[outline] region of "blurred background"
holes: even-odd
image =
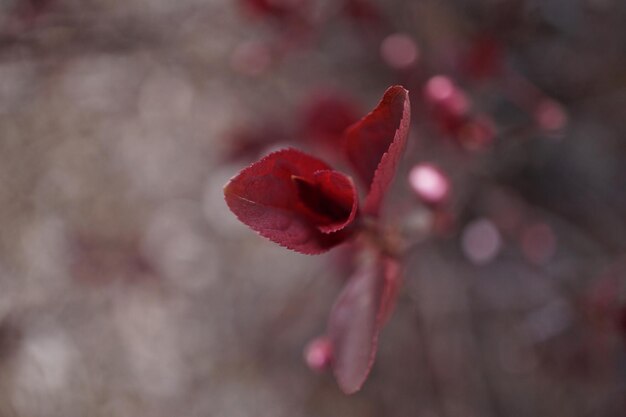
[[[421,417],[626,416],[626,1],[607,0],[1,0],[0,5],[0,417],[25,416],[417,416]],[[326,255],[311,257],[290,252],[256,235],[236,220],[223,202],[222,187],[238,171],[271,150],[287,145],[304,149],[344,170],[336,144],[342,130],[374,106],[386,87],[400,83],[410,90],[414,116],[410,141],[386,208],[388,225],[405,238],[404,284],[395,313],[381,336],[377,361],[361,393],[343,396],[330,374],[309,371],[302,352],[309,341],[324,332],[329,309],[350,270],[347,252],[339,248]]]

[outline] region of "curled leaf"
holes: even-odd
[[[333,367],[335,376],[342,391],[348,394],[356,393],[363,385],[373,365],[377,349],[379,333],[393,310],[399,284],[400,269],[397,261],[388,257],[367,252],[361,260],[361,263],[340,294],[331,312],[328,329],[328,333],[333,347]]]
[[[374,110],[349,128],[344,135],[344,150],[349,161],[359,177],[368,188],[367,195],[364,204],[364,213],[375,216],[379,214],[380,209],[383,198],[394,176],[405,146],[408,134],[410,122],[410,104],[407,90],[400,86],[391,86],[385,93],[381,101]]]
[[[324,233],[332,233],[343,229],[355,220],[358,204],[358,198],[355,186],[350,178],[340,172],[329,170],[321,170],[314,173],[311,179],[293,176],[301,203],[310,211],[309,215],[314,218],[318,229]]]
[[[342,173],[333,170],[322,161],[292,148],[273,153],[244,169],[225,186],[224,191],[226,202],[233,213],[245,224],[263,236],[285,247],[306,254],[315,254],[323,252],[344,241],[350,234],[346,228],[354,221],[357,211],[357,194],[351,179]]]

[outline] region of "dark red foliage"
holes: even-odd
[[[495,129],[491,120],[487,115],[472,112],[471,103],[464,91],[455,84],[449,77],[439,75],[431,78],[427,83],[424,90],[424,99],[429,106],[432,118],[440,131],[455,140],[457,144],[469,150],[476,150],[481,149],[492,143],[495,137]]]
[[[331,168],[320,160],[294,149],[287,149],[273,153],[244,169],[227,184],[224,190],[226,201],[229,207],[241,221],[265,237],[283,246],[305,254],[321,253],[341,243],[363,227],[363,223],[357,223],[358,195],[351,178]],[[356,271],[348,281],[331,312],[328,328],[329,345],[315,345],[307,351],[306,360],[313,369],[323,369],[332,359],[333,369],[341,389],[347,393],[353,393],[360,389],[371,369],[377,348],[378,334],[393,310],[400,282],[400,267],[397,261],[388,255],[390,248],[386,247],[385,241],[377,224],[370,229],[371,236],[355,242],[358,252]],[[410,120],[410,106],[407,89],[394,85],[386,91],[381,101],[373,111],[347,129],[341,139],[345,155],[367,188],[364,213],[377,217],[384,196],[394,176],[406,143]],[[351,116],[352,109],[345,103],[333,99],[326,102],[317,103],[304,124],[313,130],[318,122],[321,134],[335,136]]]
[[[410,122],[410,104],[407,90],[400,86],[393,86],[386,91],[381,101],[374,110],[349,128],[344,135],[344,150],[348,159],[358,176],[367,188],[367,196],[364,203],[364,213],[369,215],[378,216],[383,198],[395,174],[397,166],[406,144]]]
[[[623,305],[619,313],[619,328],[625,340],[626,338],[626,305]]]
[[[294,149],[287,149],[273,153],[244,169],[227,184],[224,190],[226,202],[235,215],[244,223],[265,237],[285,247],[306,254],[315,254],[323,252],[344,241],[350,235],[346,228],[354,221],[357,211],[357,193],[351,179],[343,174],[333,170],[321,160]]]
[[[470,112],[470,105],[469,100],[465,94],[449,77],[439,75],[431,78],[427,83],[424,89],[424,97],[426,102],[429,106],[433,117],[440,130],[447,134],[454,135],[461,129]]]
[[[475,79],[483,80],[498,74],[502,69],[502,60],[503,50],[501,45],[494,37],[487,35],[482,35],[477,37],[471,42],[470,46],[461,63],[461,67],[468,76]]]
[[[374,27],[382,25],[384,20],[382,14],[378,8],[378,7],[368,0],[345,0],[344,14],[356,23],[367,28],[368,27]]]
[[[21,0],[16,3],[15,8],[15,13],[18,18],[19,19],[27,23],[31,23],[35,20],[43,15],[50,10],[56,1],[57,0]]]
[[[325,233],[332,233],[341,230],[354,221],[357,211],[358,202],[356,190],[351,179],[345,175],[336,171],[325,170],[315,172],[311,178],[293,176],[292,179],[296,184],[298,195],[303,206],[310,210],[310,215],[315,221],[319,230]]]
[[[359,119],[360,112],[355,102],[347,97],[335,92],[324,92],[313,96],[306,102],[302,111],[301,134],[313,143],[318,144],[335,147],[337,146],[345,130]]]
[[[345,393],[350,394],[359,390],[365,381],[373,365],[377,348],[379,332],[389,316],[394,306],[399,282],[399,267],[396,261],[369,249],[361,258],[356,271],[344,288],[331,311],[328,332],[333,348],[333,367],[339,386]]]
[[[0,37],[7,37],[7,39],[12,39],[17,36],[18,37],[44,23],[46,19],[58,6],[62,6],[60,0],[14,0],[2,5],[2,11],[0,15],[1,20],[0,25]]]
[[[380,327],[385,325],[394,311],[399,291],[402,281],[401,266],[397,259],[387,256],[381,256],[380,262],[383,264],[384,270],[383,280],[384,280],[379,311],[377,319]]]
[[[247,10],[252,13],[264,17],[271,17],[281,19],[289,18],[294,15],[299,14],[300,10],[304,5],[304,0],[240,0],[241,5]]]

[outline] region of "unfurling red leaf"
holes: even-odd
[[[321,170],[314,173],[311,179],[294,176],[292,178],[296,185],[301,203],[309,210],[309,215],[314,219],[318,229],[324,233],[332,233],[341,230],[354,221],[358,206],[358,198],[355,186],[350,178],[340,172],[329,170]]]
[[[285,247],[306,254],[315,254],[323,252],[344,241],[350,235],[347,227],[354,221],[357,211],[357,194],[352,180],[344,174],[333,170],[323,161],[293,149],[285,149],[271,154],[244,169],[227,184],[224,189],[225,199],[232,212],[244,223],[263,236]]]
[[[389,257],[367,252],[361,263],[342,291],[331,312],[328,331],[333,350],[333,367],[335,376],[342,391],[348,394],[358,391],[366,380],[375,359],[379,333],[391,313],[394,306],[399,284],[399,264]]]
[[[359,177],[367,187],[367,195],[364,205],[364,214],[377,216],[384,196],[394,176],[405,146],[408,134],[410,122],[410,104],[407,90],[400,86],[392,86],[385,93],[382,99],[375,109],[359,121],[346,130],[344,137],[344,149],[348,159]]]

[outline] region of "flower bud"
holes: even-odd
[[[304,351],[304,358],[307,365],[313,372],[321,372],[328,369],[332,361],[332,345],[329,339],[325,336],[321,336],[312,340],[306,347]]]

